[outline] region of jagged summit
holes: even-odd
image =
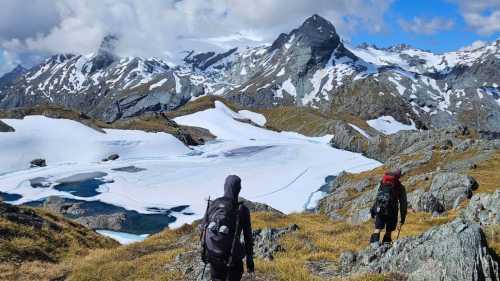
[[[312,33],[318,32],[319,33],[324,33],[332,35],[337,33],[334,26],[331,22],[324,18],[316,14],[306,19],[302,25],[300,26],[298,30],[301,31],[308,33],[311,31],[313,31]]]
[[[99,48],[97,54],[93,60],[93,63],[89,73],[91,74],[96,72],[109,66],[119,58],[115,54],[116,45],[119,39],[116,35],[106,35],[103,39]]]

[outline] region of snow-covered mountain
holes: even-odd
[[[97,54],[83,55],[58,55],[50,58],[21,76],[11,85],[0,92],[0,108],[31,106],[42,103],[54,103],[79,110],[108,122],[124,117],[135,116],[147,111],[169,111],[200,95],[220,95],[244,107],[259,108],[270,108],[278,106],[306,106],[319,109],[325,113],[346,113],[370,120],[389,115],[407,125],[415,124],[418,128],[441,127],[459,124],[486,131],[500,131],[500,39],[481,47],[442,54],[436,54],[403,45],[382,49],[367,45],[356,47],[345,45],[331,23],[315,14],[306,20],[301,26],[286,34],[282,34],[269,46],[251,47],[244,49],[232,49],[222,53],[209,52],[201,53],[188,52],[182,65],[173,66],[163,60],[155,58],[149,59],[137,57],[117,57],[113,51],[113,42],[120,39],[113,36],[107,36]]]

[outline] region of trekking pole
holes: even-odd
[[[400,235],[401,230],[403,225],[400,225],[398,229],[398,232],[396,240],[398,240]]]
[[[207,265],[207,263],[204,263],[204,265],[203,270],[201,275],[200,280],[203,280],[205,272]]]
[[[210,202],[210,197],[209,195],[207,202],[207,204],[206,211],[204,215],[204,219],[203,219],[205,224],[202,231],[200,239],[202,242],[202,256],[205,256],[206,254],[205,236],[207,228],[208,210],[209,212]],[[204,265],[200,280],[203,280],[205,272],[207,265],[205,258],[203,258]]]

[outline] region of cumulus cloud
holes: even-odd
[[[183,50],[203,50],[269,43],[281,32],[286,32],[298,26],[307,17],[317,13],[332,21],[341,35],[345,37],[360,30],[378,32],[385,30],[383,16],[393,0],[315,0],[314,5],[308,0],[143,0],[139,1],[131,0],[55,0],[51,1],[37,0],[22,0],[18,1],[0,0],[0,48],[17,55],[19,60],[22,56],[61,53],[88,53],[96,50],[104,36],[108,34],[117,34],[120,40],[116,49],[120,55],[173,57],[180,57]]]
[[[423,18],[419,17],[415,17],[411,20],[399,19],[398,22],[401,27],[404,31],[410,32],[418,34],[431,35],[443,31],[452,29],[454,26],[454,21],[450,19],[440,18],[442,17]]]
[[[500,1],[496,0],[450,0],[459,5],[460,10],[465,22],[479,34],[484,35],[490,35],[496,32],[500,32]]]

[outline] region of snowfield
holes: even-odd
[[[358,154],[332,148],[328,143],[332,136],[313,138],[290,132],[275,132],[235,120],[243,117],[251,119],[258,124],[265,124],[264,115],[246,111],[237,113],[217,101],[215,108],[176,118],[179,124],[204,127],[217,136],[217,140],[198,147],[189,148],[169,134],[126,130],[106,130],[106,135],[73,121],[36,116],[27,117],[22,120],[1,119],[17,130],[12,133],[0,133],[0,166],[0,191],[22,195],[22,198],[11,203],[19,204],[42,199],[52,195],[91,201],[98,200],[143,213],[153,213],[156,208],[168,209],[183,205],[189,205],[188,209],[172,213],[177,219],[171,226],[176,227],[202,217],[208,196],[214,198],[223,194],[223,185],[226,175],[235,174],[242,178],[242,196],[250,200],[266,203],[286,213],[312,208],[322,196],[322,192],[316,192],[324,183],[327,175],[336,175],[343,171],[358,172],[378,167],[380,163]],[[86,197],[76,196],[74,192],[54,189],[61,180],[78,174],[100,172],[100,186]],[[29,160],[39,157],[47,159],[48,167],[28,169]],[[100,162],[102,158],[117,152],[121,158],[110,162]],[[42,178],[43,184],[33,187],[34,178]],[[139,168],[131,171],[120,169],[131,166]]]
[[[390,116],[381,116],[376,119],[368,120],[367,122],[369,126],[382,133],[387,135],[392,134],[394,134],[400,131],[407,130],[417,130],[413,122],[413,120],[411,125],[407,125],[400,122],[394,119],[394,117]]]

